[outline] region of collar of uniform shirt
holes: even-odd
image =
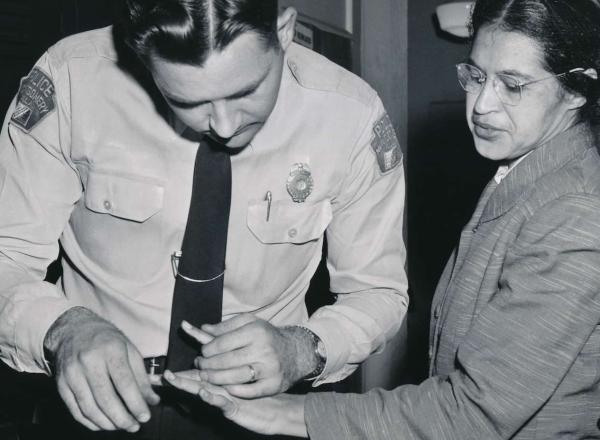
[[[501,182],[509,173],[513,169],[524,159],[533,151],[533,149],[516,160],[508,164],[500,165],[494,177],[495,182],[499,185]]]

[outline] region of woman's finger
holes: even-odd
[[[206,403],[219,408],[223,411],[224,415],[228,417],[235,413],[236,406],[234,402],[229,398],[220,393],[216,392],[212,392],[207,389],[208,387],[203,386],[199,393],[200,398]]]
[[[171,372],[170,370],[166,370],[163,375],[163,378],[171,385],[179,389],[187,392],[191,394],[198,394],[201,388],[202,382],[191,375],[192,373],[188,374],[187,372],[175,373]],[[192,372],[195,370],[191,370]]]

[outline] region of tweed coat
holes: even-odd
[[[403,386],[391,391],[375,390],[363,395],[341,395],[325,394],[308,397],[306,408],[306,419],[311,439],[579,439],[600,438],[600,161],[592,131],[580,124],[559,135],[527,156],[498,185],[493,179],[485,189],[471,219],[462,232],[459,245],[452,255],[441,278],[433,300],[430,341],[431,377],[418,386]]]

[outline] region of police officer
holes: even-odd
[[[48,50],[21,84],[0,135],[0,358],[15,370],[53,374],[60,396],[74,419],[91,431],[143,432],[149,438],[187,438],[175,428],[160,429],[159,397],[151,383],[161,371],[167,350],[177,266],[191,200],[194,165],[199,140],[209,138],[231,154],[231,194],[222,295],[222,323],[201,326],[195,374],[239,397],[252,398],[279,393],[306,378],[317,384],[342,380],[398,330],[408,305],[402,232],[404,185],[401,151],[388,116],[375,92],[362,80],[320,56],[293,43],[296,12],[291,8],[278,13],[277,0],[195,0],[128,0],[119,25],[68,37]],[[337,302],[308,317],[303,298],[319,261],[325,232],[328,239],[328,267]],[[64,251],[62,279],[56,286],[43,281],[47,265],[56,258],[60,244]],[[207,438],[223,438],[224,433],[199,431]],[[217,423],[204,417],[197,426]],[[160,407],[172,405],[165,397]],[[189,439],[199,436],[189,428]]]

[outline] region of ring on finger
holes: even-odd
[[[250,364],[247,365],[250,371],[250,378],[247,383],[251,383],[256,381],[257,379],[257,374],[255,368]]]

